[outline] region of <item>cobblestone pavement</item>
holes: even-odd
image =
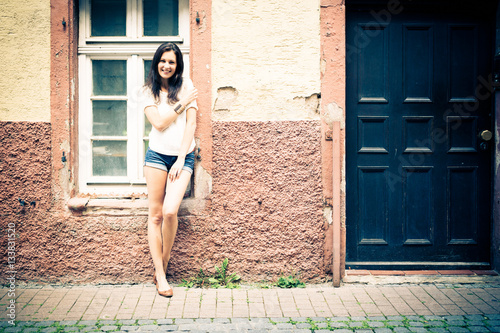
[[[500,332],[500,314],[491,315],[425,316],[391,316],[357,317],[309,317],[241,318],[216,318],[180,319],[102,320],[58,321],[19,321],[14,327],[7,322],[0,323],[3,332],[41,332],[45,333],[62,332],[208,332],[311,332],[317,333],[335,331],[339,333],[347,333],[351,332],[360,333],[411,333],[432,332],[437,333],[486,332]]]
[[[363,284],[347,284],[339,288],[334,288],[328,285],[313,285],[303,289],[288,289],[243,287],[239,289],[190,289],[174,287],[174,296],[170,299],[158,296],[153,285],[50,286],[19,287],[13,294],[7,287],[0,289],[0,305],[2,309],[0,320],[0,332],[133,332],[156,331],[213,332],[325,332],[329,331],[365,333],[448,332],[500,332],[500,279],[490,283],[454,283],[390,284],[367,285]],[[15,316],[15,321],[8,322]]]

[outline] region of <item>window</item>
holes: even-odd
[[[188,0],[81,0],[80,5],[80,27],[78,51],[79,63],[79,188],[81,193],[111,194],[124,195],[135,193],[143,193],[146,189],[142,166],[151,126],[142,112],[137,110],[134,96],[142,85],[148,73],[155,50],[162,42],[176,42],[183,53],[185,66],[184,75],[189,75],[189,9]]]

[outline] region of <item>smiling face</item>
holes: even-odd
[[[160,76],[163,80],[167,80],[172,77],[175,73],[177,67],[177,63],[176,56],[174,52],[175,51],[167,51],[162,54],[162,55],[158,64],[158,72]]]

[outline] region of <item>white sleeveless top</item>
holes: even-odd
[[[198,110],[196,100],[191,102],[169,127],[162,131],[158,130],[153,126],[149,136],[149,148],[154,151],[165,155],[178,156],[182,140],[185,132],[187,119],[186,116],[188,108],[194,108]],[[139,106],[141,112],[144,112],[145,108],[148,106],[156,105],[160,116],[164,116],[168,112],[173,112],[173,105],[168,104],[168,93],[161,91],[160,94],[160,103],[156,104],[153,94],[149,88],[140,89],[141,91]],[[178,95],[179,99],[183,98],[187,88],[192,88],[194,83],[188,78],[183,78],[183,83]],[[189,148],[188,153],[195,149],[195,141],[194,137]]]

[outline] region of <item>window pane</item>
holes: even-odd
[[[126,0],[91,0],[91,36],[126,36]]]
[[[149,74],[149,72],[151,68],[152,60],[144,60],[144,71],[145,75],[144,77],[144,81],[145,83]]]
[[[152,127],[151,123],[149,121],[145,115],[145,120],[144,124],[145,122],[144,135],[146,137],[148,137],[151,131]]]
[[[127,135],[127,101],[93,101],[93,135],[123,136]]]
[[[152,61],[153,60],[144,60],[144,71],[145,75],[144,77],[144,81],[146,81],[151,67]],[[152,126],[146,116],[143,117],[145,117],[144,126],[145,124],[144,131],[144,135],[145,137],[149,136]],[[147,150],[147,145],[146,148]]]
[[[144,36],[178,36],[178,0],[143,0],[144,30]]]
[[[126,68],[126,60],[92,60],[93,82],[93,93],[95,96],[102,95],[126,95],[126,86],[127,84],[126,79],[127,75]]]
[[[104,141],[106,140],[98,141],[97,140],[92,142],[93,163],[92,168],[92,172],[93,176],[127,176],[127,141]]]

